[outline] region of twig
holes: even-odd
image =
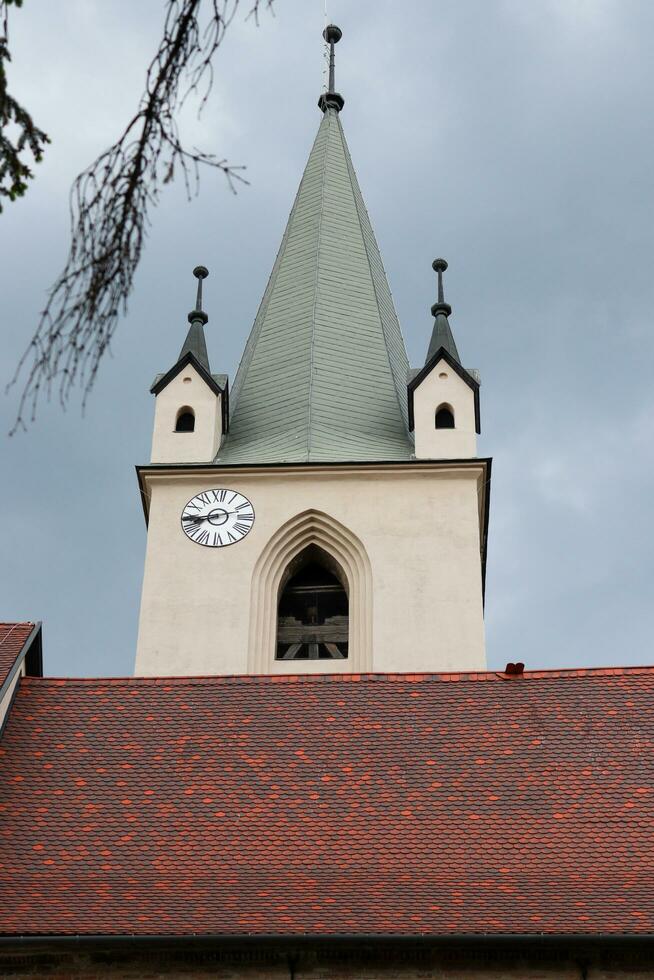
[[[246,183],[241,168],[200,150],[184,148],[179,136],[176,117],[186,98],[206,82],[198,111],[205,105],[213,83],[212,60],[240,4],[237,0],[168,0],[162,42],[147,71],[145,92],[138,110],[118,140],[75,179],[70,195],[71,245],[65,268],[52,288],[36,330],[8,387],[14,386],[24,369],[26,376],[12,433],[26,426],[26,413],[33,422],[42,392],[49,397],[56,386],[61,406],[65,407],[76,384],[83,388],[83,406],[93,386],[103,356],[109,347],[121,315],[125,313],[153,209],[164,186],[173,180],[176,170],[182,173],[189,197],[198,187],[201,166],[207,166],[223,172],[233,192],[238,182]],[[272,0],[255,0],[250,13],[256,17],[260,6],[272,7]],[[201,30],[200,13],[208,7],[208,24]]]

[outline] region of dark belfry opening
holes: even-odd
[[[449,406],[443,405],[437,411],[435,417],[435,428],[440,429],[452,429],[455,427],[454,414]]]
[[[177,417],[175,432],[193,432],[195,427],[195,417],[193,411],[189,407],[181,410]]]
[[[280,590],[278,614],[276,660],[323,660],[344,659],[348,658],[349,606],[345,575],[336,561],[318,546],[310,545],[288,565]]]

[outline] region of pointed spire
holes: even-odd
[[[323,37],[329,46],[329,80],[327,92],[322,93],[318,101],[319,108],[324,112],[329,108],[333,108],[338,112],[344,107],[344,99],[339,93],[335,91],[335,60],[334,45],[339,42],[342,36],[342,31],[335,24],[330,24],[323,30]]]
[[[190,326],[188,333],[179,355],[179,361],[188,353],[193,354],[200,364],[210,373],[210,369],[203,326],[208,322],[208,317],[202,308],[202,282],[209,274],[207,268],[203,266],[198,266],[193,269],[193,274],[198,280],[196,303],[195,308],[187,315]]]
[[[415,449],[408,435],[408,405],[406,395],[407,361],[403,340],[378,248],[348,150],[338,111],[328,110],[322,116],[273,269],[242,358],[232,391],[230,432],[220,451],[220,463],[298,462],[409,459]]]
[[[444,348],[456,361],[460,363],[460,359],[449,323],[448,318],[452,311],[451,306],[444,301],[443,273],[449,267],[445,259],[437,258],[432,262],[432,268],[437,272],[438,280],[438,298],[436,303],[432,305],[431,312],[434,317],[434,325],[425,363],[428,363],[440,348]]]

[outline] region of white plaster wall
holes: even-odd
[[[155,463],[178,462],[208,462],[214,459],[220,444],[222,424],[221,413],[221,396],[214,393],[191,365],[187,365],[156,397],[151,461]],[[185,406],[192,408],[195,414],[195,432],[174,432],[179,409]]]
[[[25,665],[23,661],[12,682],[8,690],[0,701],[0,728],[3,723],[8,710],[16,687],[21,677],[25,675]]]
[[[485,668],[480,551],[480,510],[485,472],[484,464],[411,464],[405,466],[353,467],[296,467],[268,469],[220,469],[146,474],[151,503],[136,665],[138,675],[186,675],[247,673],[253,569],[268,540],[282,525],[309,508],[324,512],[348,528],[364,545],[372,570],[372,670],[377,671],[469,670]],[[181,530],[180,515],[186,502],[199,491],[223,487],[240,491],[252,501],[256,516],[253,530],[237,544],[217,549],[200,546],[189,540]],[[351,661],[277,662],[271,649],[266,673],[352,671]]]
[[[414,411],[415,452],[417,459],[454,459],[475,457],[477,453],[474,398],[472,390],[449,365],[445,360],[440,360],[415,390],[413,395]],[[455,429],[435,429],[435,412],[443,403],[454,409]]]

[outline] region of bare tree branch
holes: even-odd
[[[164,185],[172,180],[177,169],[182,175],[189,195],[197,188],[202,165],[222,171],[234,192],[236,182],[245,182],[241,167],[235,167],[212,154],[185,147],[179,139],[176,116],[190,93],[200,94],[200,111],[207,100],[213,81],[212,60],[239,6],[239,0],[168,0],[162,42],[147,71],[146,88],[139,108],[119,139],[76,178],[70,194],[71,244],[66,266],[52,288],[32,340],[21,359],[9,387],[16,383],[23,369],[27,372],[12,433],[34,419],[40,396],[57,388],[60,402],[65,407],[76,384],[83,388],[83,405],[95,381],[100,362],[110,344],[121,314],[125,313],[142,250],[152,208],[156,205]],[[256,17],[262,5],[271,8],[273,0],[254,0],[250,13]],[[202,28],[200,17],[206,10],[207,24]]]
[[[22,6],[22,0],[0,0],[0,212],[2,212],[2,197],[13,201],[24,195],[33,174],[22,156],[29,150],[36,163],[41,161],[45,144],[50,142],[49,137],[33,123],[31,116],[8,92],[5,65],[11,60],[8,38],[8,6],[13,3],[18,7]]]

